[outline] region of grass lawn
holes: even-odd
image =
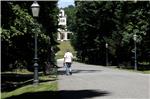
[[[57,83],[55,82],[50,82],[52,83],[48,82],[43,82],[45,83],[41,83],[37,86],[30,84],[32,85],[29,85],[22,87],[10,92],[2,92],[1,95],[1,99],[5,99],[9,97],[15,96],[16,98],[18,97],[22,98],[21,97],[23,98],[21,95],[29,93],[31,93],[31,95],[34,94],[42,92],[41,93],[43,92],[54,91],[58,90],[57,89]]]
[[[145,74],[150,74],[150,70],[146,70],[148,71],[141,71]]]
[[[21,86],[16,88],[16,89],[9,91],[5,91],[1,92],[1,99],[14,99],[29,98],[44,98],[46,96],[50,97],[50,98],[55,96],[55,91],[57,91],[57,83],[56,79],[57,81],[56,75],[50,75],[46,76],[40,75],[39,78],[39,85],[35,86],[37,85],[33,85],[33,80],[29,82],[31,83],[26,84],[24,84]],[[17,75],[22,74],[22,75],[25,73],[17,73]],[[15,82],[10,82],[13,83]],[[17,77],[16,79],[18,79]],[[8,73],[7,74],[8,76]]]
[[[46,76],[39,76],[39,80],[40,82],[38,86],[33,85],[33,73],[29,72],[25,70],[21,70],[23,71],[8,72],[4,72],[6,73],[2,74],[2,84],[8,83],[12,85],[16,85],[18,86],[21,82],[21,86],[17,87],[16,87],[12,90],[6,91],[6,90],[1,92],[1,99],[18,99],[27,98],[25,99],[32,98],[42,98],[49,97],[51,99],[58,99],[56,98],[52,98],[56,96],[57,88],[57,83],[56,79],[57,79],[56,75]],[[64,54],[68,48],[71,51],[75,57],[75,52],[73,48],[70,43],[70,41],[64,41],[59,43],[61,44],[57,46],[61,49],[60,50],[55,57],[58,59],[63,58]],[[29,81],[31,82],[26,84],[25,82],[27,82]],[[7,86],[7,85],[8,84],[4,85]],[[9,87],[8,88],[9,90]]]
[[[71,52],[72,52],[75,57],[75,51],[73,47],[71,46],[70,41],[61,41],[58,43],[61,43],[57,46],[61,49],[60,50],[57,54],[56,57],[56,59],[60,59],[63,58],[64,54],[68,48]]]
[[[128,69],[116,68],[116,69],[129,71],[132,72],[136,72],[146,74],[150,74],[150,70],[139,70],[135,71],[134,69]]]

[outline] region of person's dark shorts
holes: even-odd
[[[69,67],[71,67],[71,63],[70,62],[66,62],[66,66]]]

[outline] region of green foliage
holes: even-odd
[[[32,67],[33,63],[34,51],[34,36],[36,32],[38,35],[38,52],[39,64],[42,69],[41,65],[46,61],[48,61],[52,60],[51,54],[55,52],[51,52],[51,47],[56,47],[57,43],[56,40],[57,22],[57,2],[38,2],[41,8],[40,16],[36,19],[37,20],[33,19],[30,7],[33,2],[25,2],[13,1],[15,2],[7,1],[2,1],[2,24],[1,31],[2,31],[1,35],[2,45],[2,70],[5,70],[9,68],[8,66],[9,64],[13,64],[13,68],[17,68],[16,67],[17,64],[21,64],[25,66],[25,68],[29,67],[30,68],[34,68]]]
[[[71,5],[65,8],[64,9],[65,12],[67,16],[67,27],[69,31],[75,32],[76,28],[75,29],[76,26],[75,21],[76,15],[75,17],[76,9],[74,6]]]
[[[134,48],[134,44],[133,35],[137,33],[137,39],[138,57],[138,61],[144,61],[142,60],[150,61],[148,52],[150,52],[150,47],[146,45],[150,41],[146,38],[150,38],[149,33],[150,29],[148,28],[150,25],[150,18],[148,17],[150,12],[150,3],[148,2],[123,2],[117,1],[113,2],[109,1],[100,1],[80,2],[76,1],[76,31],[74,41],[74,45],[76,48],[78,54],[78,58],[85,62],[86,61],[89,63],[100,64],[104,65],[106,56],[105,54],[106,52],[105,44],[108,43],[109,61],[113,65],[118,65],[124,63],[132,62],[133,53],[130,51]]]

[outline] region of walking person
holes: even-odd
[[[67,48],[67,51],[64,55],[64,64],[66,68],[66,75],[72,75],[72,71],[71,67],[73,60],[73,55]]]

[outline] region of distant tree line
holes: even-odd
[[[108,1],[87,1],[89,2],[81,1],[83,2],[76,1],[75,4],[74,10],[70,10],[71,15],[75,15],[75,16],[67,20],[72,20],[72,19],[76,20],[71,23],[72,27],[68,27],[74,32],[73,40],[72,38],[72,43],[77,52],[77,57],[80,61],[92,64],[97,64],[106,65],[106,42],[108,45],[108,60],[110,65],[116,65],[118,66],[122,64],[125,66],[130,66],[134,64],[134,44],[133,35],[136,34],[137,36],[137,56],[138,64],[150,64],[150,10],[150,2],[148,1],[140,1],[136,2],[130,1],[112,1],[114,2]]]
[[[7,69],[21,67],[27,68],[32,70],[33,69],[34,59],[33,61],[34,55],[34,35],[37,31],[38,35],[38,59],[39,66],[41,69],[44,64],[45,66],[44,62],[54,62],[55,60],[54,54],[59,50],[56,46],[58,44],[56,40],[57,27],[57,16],[58,14],[57,1],[49,2],[40,2],[39,0],[38,4],[40,5],[40,10],[39,17],[35,20],[33,19],[31,10],[31,6],[33,2],[34,1],[26,1],[22,2],[18,1],[2,1],[1,4],[1,55],[1,67],[2,71],[9,70]]]

